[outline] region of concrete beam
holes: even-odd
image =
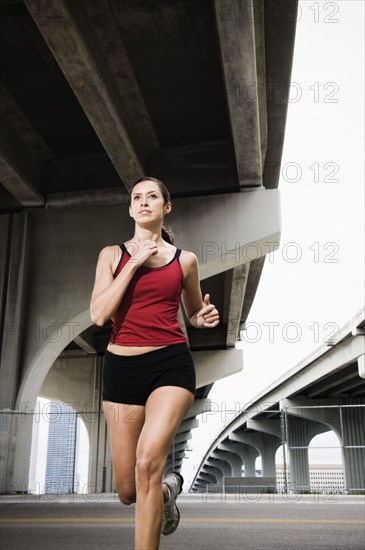
[[[322,433],[333,429],[340,439],[343,439],[341,415],[340,410],[340,405],[351,404],[358,401],[350,399],[348,400],[332,398],[330,399],[308,399],[304,400],[294,399],[282,399],[279,406],[286,411],[288,418],[288,426],[290,434],[290,424],[294,424],[291,418],[301,419],[314,425],[314,429],[319,429],[318,433]],[[310,432],[308,436],[310,441],[318,432]]]
[[[206,473],[202,472],[200,475],[200,478],[208,483],[211,483],[216,484],[217,482],[215,476],[214,476],[211,474]]]
[[[241,446],[242,450],[238,447],[244,462],[248,450],[250,455],[252,455],[251,464],[255,464],[256,457],[258,452],[260,453],[262,461],[262,476],[275,476],[275,455],[277,450],[281,444],[281,439],[275,435],[262,431],[258,432],[242,433],[239,440],[243,443],[236,442],[234,445]],[[234,437],[232,433],[232,440]]]
[[[92,28],[87,26],[87,18],[80,3],[69,3],[65,0],[24,0],[24,2],[84,111],[104,147],[127,190],[132,182],[143,175],[143,169],[132,143],[125,125],[116,103],[115,94],[111,88],[112,77],[94,38]],[[42,8],[47,8],[47,13],[54,13],[55,17],[44,17]]]
[[[172,455],[173,449],[174,446],[174,451],[175,455],[179,454],[180,453],[185,454],[186,444],[185,442],[179,442],[181,443],[176,443],[171,445],[169,453],[169,455]]]
[[[121,187],[120,189],[113,187],[112,188],[98,189],[89,189],[86,191],[75,191],[47,194],[45,209],[67,209],[77,207],[85,208],[86,207],[103,206],[128,203],[128,195]]]
[[[183,453],[178,454],[180,455],[175,456],[174,460],[171,455],[170,454],[166,462],[172,464],[175,468],[180,467],[183,461],[184,456]]]
[[[310,442],[316,435],[327,432],[332,429],[341,437],[341,425],[339,413],[331,407],[325,408],[326,402],[334,404],[332,400],[322,400],[323,409],[312,401],[298,401],[286,399],[279,404],[287,411],[287,429],[289,445],[294,441],[300,440],[300,445],[309,445]],[[310,407],[311,405],[315,407],[312,410]]]
[[[222,484],[223,480],[223,475],[222,471],[218,468],[209,464],[205,464],[203,468],[206,471],[212,475],[213,475],[216,480],[217,485],[218,484]]]
[[[280,419],[276,418],[271,419],[255,420],[249,420],[246,425],[248,429],[257,431],[258,432],[268,434],[275,436],[280,439],[282,438]]]
[[[243,459],[237,451],[237,449],[234,444],[226,443],[220,443],[218,447],[218,451],[223,451],[227,456],[227,460],[231,466],[232,470],[232,476],[241,476],[242,472]],[[221,456],[224,457],[224,454]]]
[[[351,394],[352,394],[352,390],[359,388],[362,393],[364,392],[364,381],[360,377],[356,379],[358,380],[354,380],[351,382],[345,383],[344,385],[340,385],[340,386],[337,391],[331,392],[334,397],[345,394],[351,390]]]
[[[178,433],[180,433],[190,431],[190,430],[199,426],[199,422],[198,419],[194,418],[189,418],[187,419],[182,421],[179,428]]]
[[[211,453],[210,458],[210,462],[211,460],[213,464],[218,464],[219,461],[219,468],[223,471],[224,475],[232,475],[232,469],[231,465],[228,461],[226,456],[223,455],[226,454],[217,450],[216,450]]]
[[[97,350],[94,343],[93,332],[94,334],[94,327],[91,327],[80,334],[74,338],[74,342],[83,350],[88,354],[96,354]]]
[[[48,162],[54,158],[54,153],[39,134],[21,108],[2,83],[0,81],[0,95],[1,99],[0,106],[0,114],[13,130],[25,146],[30,154],[37,163],[46,161]]]
[[[188,440],[192,439],[192,434],[187,432],[182,432],[184,433],[177,433],[174,439],[175,443],[177,444],[183,442],[187,443]]]
[[[260,446],[259,441],[260,441],[258,437],[254,438],[252,434],[247,434],[239,432],[232,432],[229,436],[229,441],[240,443],[243,447],[242,448],[245,453],[254,453],[257,457],[260,453]],[[256,434],[258,436],[262,434]],[[242,456],[244,459],[244,453]]]
[[[358,357],[357,360],[357,364],[360,378],[365,378],[365,355],[364,353]]]
[[[23,207],[32,207],[43,206],[45,200],[38,188],[39,182],[38,165],[25,145],[19,138],[6,120],[0,114],[0,175],[2,184],[16,199]]]
[[[227,337],[226,342],[227,348],[231,347],[235,347],[235,344],[239,336],[241,315],[244,301],[250,266],[250,264],[246,263],[237,267],[232,270],[232,283],[230,288],[230,292],[228,305],[227,332]]]
[[[225,471],[229,471],[228,465],[224,466],[223,462],[219,460],[211,458],[210,458],[204,463],[208,466],[210,466],[214,468],[220,472],[222,479],[225,474]]]
[[[197,351],[191,351],[196,369],[196,387],[200,388],[238,372],[240,372],[243,368],[243,350],[234,348],[229,350]],[[203,412],[209,412],[205,409],[200,411]]]
[[[280,0],[280,2],[266,2],[262,0],[261,7],[264,12],[265,44],[265,69],[268,137],[268,141],[263,178],[263,183],[266,189],[277,188],[281,173],[280,169],[285,131],[292,70],[297,19],[298,0]],[[290,16],[278,16],[278,8],[281,14],[290,14]]]
[[[233,441],[228,440],[224,440],[226,441],[219,443],[218,448],[220,450],[228,452],[235,455],[239,457],[242,463],[242,458],[239,450],[240,444]]]
[[[265,89],[264,77],[265,73],[265,67],[263,37],[263,10],[254,13],[254,5],[258,1],[250,2],[239,0],[232,2],[223,2],[219,0],[215,0],[214,4],[219,38],[224,79],[236,158],[237,169],[240,187],[262,187],[263,157],[266,153],[267,132],[266,121],[266,100],[265,95],[259,99]],[[263,75],[259,83],[258,79],[258,71]]]
[[[199,261],[199,275],[202,280],[261,258],[270,252],[278,249],[280,242],[281,227],[280,194],[278,190],[262,190],[248,193],[227,193],[220,195],[212,195],[201,197],[198,202],[194,196],[180,200],[175,200],[173,208],[168,220],[174,226],[174,234],[181,247],[188,250],[191,242],[187,227],[194,227],[195,251]],[[210,223],[214,219],[214,224]]]
[[[176,471],[180,472],[182,464],[182,460],[178,460],[173,463],[170,459],[166,461],[166,465],[165,465],[163,477],[165,477],[170,473],[174,471]]]
[[[2,247],[2,260],[0,264],[0,277],[2,296],[0,303],[0,372],[1,376],[0,393],[0,409],[13,408],[17,390],[17,382],[20,376],[22,366],[21,357],[22,344],[26,334],[27,327],[25,320],[26,289],[25,284],[27,277],[27,247],[29,243],[28,213],[24,212],[12,215],[1,216],[1,232],[0,243]]]
[[[261,398],[265,403],[277,403],[283,400],[287,396],[293,395],[304,390],[311,385],[317,380],[323,380],[329,375],[341,370],[346,365],[356,362],[358,358],[364,354],[365,336],[357,335],[340,341],[335,345],[324,351],[323,346],[314,351],[312,355],[307,357],[284,375],[255,399],[255,406],[259,406]]]
[[[339,378],[330,382],[325,380],[318,382],[313,390],[307,393],[308,398],[312,399],[319,395],[324,393],[322,392],[327,392],[333,388],[339,385]],[[347,375],[341,375],[340,378],[341,382],[354,381],[354,379],[364,384],[362,380],[358,380],[358,373],[354,372]],[[341,388],[342,390],[342,385]]]
[[[220,480],[222,483],[223,477],[220,471],[217,469],[213,467],[209,466],[205,466],[204,468],[203,466],[201,473],[203,473],[207,475],[212,476],[214,480],[213,484],[219,484]]]
[[[113,90],[118,99],[117,103],[123,111],[123,120],[130,136],[137,150],[145,155],[146,160],[161,147],[133,70],[117,26],[119,13],[117,9],[113,14],[108,0],[78,0],[77,5],[78,9],[83,8],[79,18],[86,17],[87,26],[93,29],[94,36],[97,40],[98,52],[103,55],[103,65],[107,64],[113,79]]]
[[[208,398],[202,398],[200,399],[195,399],[192,404],[189,410],[186,414],[184,418],[187,419],[185,418],[195,417],[200,414],[206,413],[212,410],[213,404],[212,400]]]

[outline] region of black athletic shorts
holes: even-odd
[[[128,404],[145,405],[147,399],[153,390],[161,386],[177,386],[187,389],[196,395],[196,372],[192,355],[186,343],[182,342],[137,355],[118,355],[106,350],[103,363],[103,400],[112,402]]]

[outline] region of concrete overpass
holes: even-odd
[[[363,308],[344,326],[327,340],[326,344],[318,348],[274,383],[263,391],[234,416],[232,421],[225,425],[207,451],[197,471],[191,486],[193,492],[211,487],[214,491],[225,486],[245,484],[245,479],[241,479],[243,464],[246,481],[252,484],[272,484],[276,474],[275,453],[282,444],[286,445],[289,452],[290,470],[290,479],[296,490],[308,490],[309,480],[308,445],[314,436],[333,429],[341,442],[346,488],[348,492],[364,491],[365,483],[365,311]],[[262,475],[265,480],[255,477],[255,460],[260,454],[262,459]],[[219,414],[220,410],[209,410],[207,414]]]
[[[1,289],[0,331],[1,335],[1,411],[32,413],[38,396],[71,403],[78,413],[90,407],[100,411],[101,362],[110,334],[111,322],[100,328],[90,323],[89,304],[98,254],[102,247],[127,240],[133,230],[126,203],[131,182],[144,174],[162,178],[172,194],[173,210],[169,220],[179,247],[194,251],[199,258],[202,292],[210,293],[221,314],[221,324],[213,330],[203,331],[190,326],[182,308],[179,313],[180,324],[186,335],[197,366],[197,399],[184,421],[167,467],[179,468],[190,430],[196,425],[197,412],[209,406],[208,394],[215,381],[242,369],[242,352],[234,347],[252,305],[267,254],[279,247],[281,230],[279,180],[295,34],[297,1],[283,0],[266,3],[260,0],[219,1],[187,0],[125,2],[121,0],[4,0],[1,4],[3,57],[1,63],[0,205]],[[4,430],[2,458],[6,480],[24,486],[27,482],[31,444],[30,420]],[[88,426],[95,483],[100,484],[101,471],[97,462],[105,430]]]

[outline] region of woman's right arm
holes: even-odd
[[[114,280],[112,269],[116,248],[107,246],[102,249],[97,262],[95,280],[90,306],[90,315],[92,322],[101,327],[110,319],[117,309],[122,299],[129,284],[138,268],[138,262],[129,260]]]
[[[92,322],[99,326],[103,326],[112,316],[116,311],[122,299],[129,284],[138,268],[152,255],[157,253],[158,249],[156,242],[150,239],[142,241],[137,237],[131,256],[115,279],[112,272],[113,261],[115,257],[116,247],[104,247],[100,253],[96,269],[95,281],[90,304],[90,314]]]

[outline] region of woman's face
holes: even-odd
[[[147,222],[159,220],[163,220],[164,216],[172,209],[170,203],[164,204],[163,196],[157,183],[147,180],[134,185],[131,195],[131,204],[129,208],[130,215],[138,222]]]

